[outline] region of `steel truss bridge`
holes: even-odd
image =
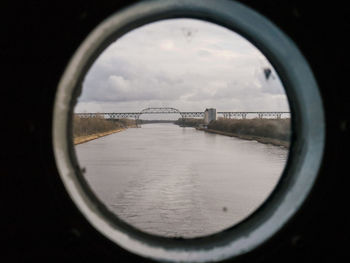
[[[139,120],[140,116],[144,114],[180,114],[181,118],[204,118],[205,112],[182,112],[175,108],[163,107],[157,108],[148,108],[144,109],[139,112],[120,112],[98,113],[75,113],[75,116],[82,118],[92,118],[101,117],[107,119],[114,119],[133,118]],[[283,116],[281,115],[290,117],[290,112],[279,111],[271,112],[255,112],[251,111],[247,112],[236,112],[232,111],[232,112],[228,111],[222,112],[218,111],[216,115],[220,115],[225,118],[237,118],[246,119],[248,114],[253,116],[251,117],[263,118],[267,118],[272,117],[280,119]]]

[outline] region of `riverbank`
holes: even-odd
[[[197,129],[212,133],[249,140],[254,140],[262,143],[289,148],[291,135],[291,121],[289,118],[283,119],[260,119],[256,118],[252,119],[231,119],[219,118],[210,122],[206,127],[203,124],[203,119],[193,118],[180,119],[174,123],[184,127],[193,127]]]
[[[180,126],[181,127],[199,127],[199,126],[204,124],[204,119],[200,118],[179,118],[178,120],[173,123],[176,124]]]
[[[234,133],[220,131],[211,129],[201,128],[198,127],[195,129],[200,130],[205,131],[205,132],[223,135],[233,137],[235,137],[246,140],[253,140],[257,141],[261,143],[274,145],[276,146],[280,146],[284,147],[288,149],[290,147],[290,143],[291,142],[282,140],[265,137],[249,135],[236,134]]]
[[[75,137],[74,140],[74,145],[76,145],[84,143],[102,137],[125,130],[125,128],[121,128],[119,129],[111,130],[106,132],[102,132],[89,135]]]
[[[124,119],[112,120],[108,120],[101,116],[97,116],[93,118],[81,118],[78,116],[74,116],[73,123],[73,140],[75,145],[83,143],[105,136],[122,131],[128,128],[136,127],[136,123],[135,120]]]

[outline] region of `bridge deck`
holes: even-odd
[[[116,112],[94,113],[75,113],[76,116],[83,118],[88,118],[101,117],[109,119],[132,118],[139,119],[141,115],[146,114],[180,114],[182,118],[187,118],[204,117],[205,113],[203,112],[182,112],[173,110],[173,108],[169,108],[172,110],[166,110],[162,111],[157,108],[157,110],[153,110],[147,109],[140,112]],[[271,112],[265,111],[258,112],[260,111],[219,111],[216,115],[221,115],[225,118],[238,117],[245,118],[249,115],[257,115],[258,118],[271,117],[281,118],[282,115],[290,115],[290,112],[282,111],[275,111]]]

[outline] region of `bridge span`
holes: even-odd
[[[142,110],[138,112],[116,112],[94,113],[75,113],[75,116],[82,118],[90,118],[101,117],[107,119],[112,119],[133,118],[137,120],[139,119],[141,115],[146,114],[179,114],[183,118],[204,118],[205,114],[205,111],[201,112],[194,112],[196,111],[187,112],[181,111],[175,108],[167,107],[160,107],[156,108],[147,108]],[[271,117],[280,118],[283,116],[290,117],[290,112],[282,111],[217,111],[216,114],[225,118],[237,118],[246,119],[248,115],[259,118],[267,118]]]

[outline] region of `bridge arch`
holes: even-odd
[[[181,115],[181,118],[184,118],[184,116],[182,112],[175,108],[169,107],[148,107],[150,108],[146,108],[140,111],[136,118],[136,120],[138,120],[142,114],[166,114],[177,113]]]

